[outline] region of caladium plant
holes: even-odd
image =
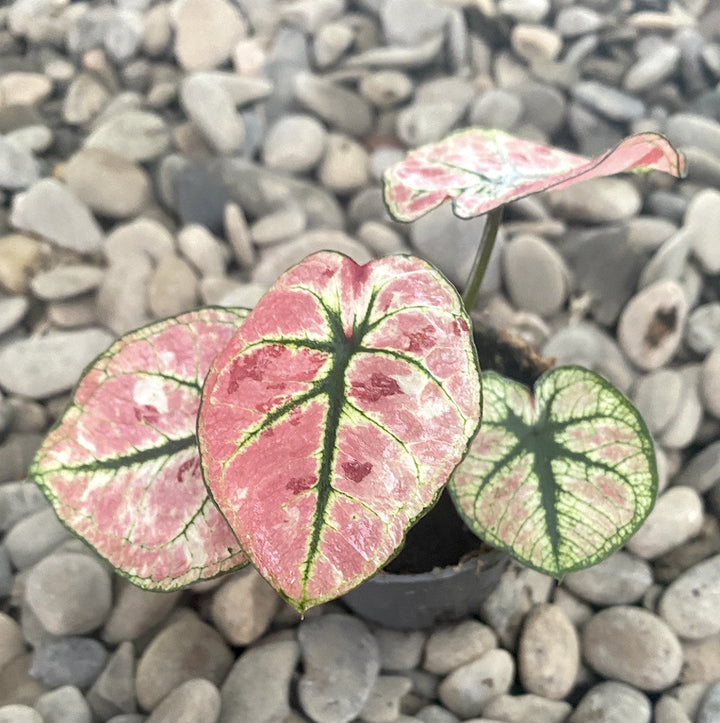
[[[479,373],[469,314],[499,222],[496,215],[488,222],[473,274],[463,296],[429,263],[411,256],[391,256],[360,265],[337,252],[316,253],[283,274],[253,310],[204,308],[139,329],[118,340],[85,371],[68,407],[35,456],[30,474],[50,499],[60,519],[138,586],[165,591],[230,571],[250,561],[298,611],[336,597],[370,577],[400,550],[409,527],[432,507],[446,484],[463,519],[481,538],[554,577],[595,563],[621,545],[638,527],[653,505],[657,482],[652,440],[639,414],[617,390],[592,372],[576,367],[554,369],[541,378],[533,392],[492,372]],[[645,166],[681,175],[684,162],[664,138],[651,133],[633,137],[593,161],[491,131],[469,130],[414,152],[385,174],[387,207],[400,220],[409,221],[448,199],[462,217],[493,212],[513,198],[592,177]]]

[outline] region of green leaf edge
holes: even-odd
[[[659,479],[654,441],[647,425],[641,414],[628,398],[616,387],[602,376],[580,365],[564,365],[549,369],[537,379],[532,389],[493,370],[481,371],[481,379],[495,377],[507,386],[515,385],[521,388],[525,393],[529,391],[534,399],[536,387],[549,377],[560,371],[575,370],[599,383],[602,387],[616,394],[628,412],[634,416],[639,428],[639,438],[645,451],[649,464],[651,478],[650,503],[644,514],[636,520],[635,524],[625,538],[605,552],[602,557],[587,558],[580,564],[557,571],[549,570],[533,563],[516,554],[512,546],[500,544],[495,540],[489,540],[479,533],[474,519],[465,513],[455,498],[452,476],[448,483],[448,491],[458,514],[471,531],[488,545],[508,553],[526,567],[561,581],[566,574],[589,568],[601,562],[625,545],[647,518],[654,506],[657,498]]]
[[[249,560],[232,568],[220,571],[212,576],[200,578],[194,582],[177,585],[170,584],[161,586],[150,584],[143,578],[139,578],[116,566],[109,560],[93,545],[62,519],[57,513],[54,502],[56,498],[42,481],[42,475],[37,471],[39,450],[34,456],[28,470],[28,481],[37,485],[45,496],[63,527],[90,549],[112,569],[117,574],[139,588],[151,592],[172,592],[185,589],[193,585],[207,582],[239,570],[243,568],[249,564]],[[109,350],[114,344],[128,336],[149,327],[175,319],[184,314],[211,309],[215,309],[237,313],[241,324],[252,310],[244,307],[229,307],[218,305],[209,305],[190,309],[179,314],[156,319],[149,323],[131,330],[117,337],[106,350],[99,354],[83,368],[77,382],[73,387],[69,395],[69,401],[55,422],[45,433],[45,437],[59,426],[68,410],[73,406],[73,401],[77,390],[84,377],[100,359],[108,355]],[[213,497],[208,493],[209,498],[213,505],[217,505]],[[238,548],[244,552],[238,541]]]

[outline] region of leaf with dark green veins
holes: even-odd
[[[248,312],[242,309],[206,308],[139,328],[118,340],[88,367],[67,410],[42,444],[29,473],[45,492],[60,519],[135,584],[152,590],[168,590],[218,575],[248,562],[229,527],[209,497],[201,475],[195,428],[202,383],[212,360],[234,334]]]
[[[472,443],[470,452],[454,473],[448,486],[463,519],[478,536],[493,546],[506,549],[526,565],[556,577],[596,564],[622,545],[641,524],[651,509],[657,492],[657,474],[653,445],[647,427],[636,409],[617,389],[593,372],[580,367],[571,366],[552,369],[536,382],[534,395],[525,387],[494,372],[483,372],[483,416],[481,430]]]
[[[198,430],[203,470],[209,489],[253,564],[299,611],[342,594],[376,572],[402,546],[405,530],[432,505],[478,429],[480,406],[480,380],[467,315],[455,289],[429,264],[411,256],[392,256],[360,265],[339,253],[322,252],[309,257],[283,275],[263,297],[233,339],[214,361],[203,391]]]

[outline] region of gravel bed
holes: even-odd
[[[0,298],[0,722],[239,723],[439,723],[508,721],[518,723],[710,723],[720,721],[720,9],[713,0],[318,0],[11,0],[0,7]],[[663,490],[649,519],[626,547],[595,568],[569,575],[561,584],[512,563],[478,616],[424,631],[398,632],[367,624],[338,603],[323,605],[300,620],[252,569],[178,593],[147,593],[125,582],[60,524],[39,490],[25,480],[27,467],[45,432],[62,411],[83,367],[117,336],[138,326],[204,304],[251,306],[282,271],[316,249],[336,249],[360,261],[395,252],[415,252],[433,261],[458,285],[464,281],[483,220],[460,221],[444,206],[408,227],[390,221],[381,200],[381,171],[411,148],[468,125],[495,127],[591,156],[635,131],[660,130],[687,153],[690,175],[680,182],[660,175],[600,179],[510,205],[480,305],[490,319],[522,334],[559,363],[580,363],[603,374],[636,402],[655,438]]]

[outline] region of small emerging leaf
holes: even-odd
[[[209,489],[253,564],[299,611],[342,594],[376,572],[401,547],[406,529],[433,504],[439,491],[464,454],[479,424],[480,382],[467,314],[455,289],[427,262],[408,256],[392,256],[360,265],[338,253],[322,252],[309,257],[283,275],[258,303],[234,338],[213,363],[203,391],[198,428],[203,470]]]
[[[384,174],[384,194],[389,213],[398,220],[408,222],[418,218],[447,200],[452,200],[454,214],[462,218],[475,217],[516,199],[546,190],[563,188],[581,181],[635,169],[660,170],[679,177],[684,174],[684,157],[660,134],[649,132],[628,137],[613,149],[592,160],[555,148],[518,138],[499,130],[467,129],[450,135],[441,141],[410,151],[404,160],[393,165]]]
[[[450,481],[450,491],[463,518],[474,532],[491,545],[506,549],[531,568],[557,577],[597,563],[623,544],[635,532],[652,508],[657,490],[657,473],[651,437],[639,413],[621,393],[596,374],[580,367],[568,366],[550,370],[536,383],[534,397],[527,388],[494,372],[483,372],[483,420],[481,430]]]
[[[60,519],[137,586],[157,590],[173,589],[239,567],[247,562],[234,536],[207,493],[200,470],[195,428],[201,385],[212,360],[232,336],[248,312],[241,309],[206,308],[146,326],[122,337],[88,367],[66,412],[46,438],[31,466],[30,474],[47,495]]]

